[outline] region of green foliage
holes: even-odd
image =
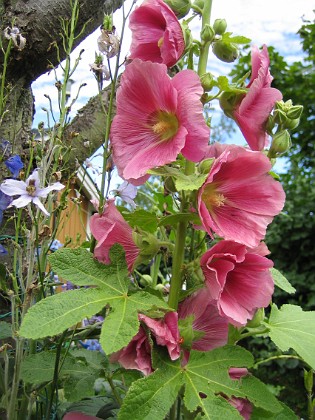
[[[144,231],[154,234],[157,228],[157,219],[156,214],[150,212],[143,209],[137,209],[133,212],[123,212],[123,215],[125,219],[130,225],[132,228],[138,227],[144,230]]]
[[[309,312],[304,312],[299,306],[291,305],[283,305],[279,311],[276,305],[273,304],[268,324],[269,332],[270,337],[277,346],[283,351],[288,351],[290,347],[295,350],[314,370],[315,368],[315,355],[314,351],[315,345],[315,332],[314,328],[315,322],[315,311]]]
[[[166,166],[154,169],[148,171],[148,173],[155,175],[159,175],[168,177],[169,176],[174,177],[175,187],[176,185],[177,190],[190,191],[198,190],[203,184],[207,178],[208,174],[198,174],[186,175],[178,169]]]
[[[129,279],[123,249],[117,244],[111,249],[110,255],[111,265],[105,265],[95,261],[92,254],[85,250],[77,250],[63,249],[58,251],[52,256],[51,261],[54,271],[75,284],[83,285],[94,285],[98,287],[88,288],[83,288],[53,295],[39,302],[30,309],[23,320],[19,333],[22,337],[36,339],[59,334],[86,318],[96,314],[106,306],[110,306],[111,309],[102,328],[100,342],[105,352],[109,354],[120,349],[128,344],[132,337],[137,334],[139,326],[138,311],[148,311],[152,306],[166,308],[166,303],[157,297],[141,290],[128,295]]]
[[[274,268],[271,268],[271,272],[275,285],[284,291],[290,294],[294,293],[297,291],[296,290],[290,283],[279,271]]]
[[[230,379],[228,372],[229,367],[250,367],[253,362],[252,355],[240,347],[232,346],[227,346],[205,353],[192,351],[188,364],[182,367],[179,361],[171,362],[165,352],[160,350],[154,354],[153,360],[156,371],[149,376],[137,381],[131,386],[117,418],[124,420],[130,418],[163,420],[168,411],[173,404],[179,392],[183,392],[185,406],[191,412],[202,409],[204,419],[220,419],[227,415],[229,419],[241,419],[239,413],[226,400],[232,397],[247,398],[256,406],[268,412],[275,413],[280,412],[282,408],[275,398],[267,389],[265,385],[251,375],[247,375],[240,381]]]
[[[0,321],[0,340],[11,337],[12,335],[12,328],[11,324],[8,323],[3,321]]]
[[[97,353],[86,350],[80,350],[80,352],[70,352],[64,359],[61,365],[58,376],[63,385],[65,396],[68,401],[77,401],[85,397],[94,396],[94,384],[96,379],[100,376],[102,368],[101,362],[105,357]],[[29,355],[23,360],[21,368],[21,378],[27,383],[37,385],[51,382],[53,378],[55,366],[56,352],[52,351],[43,351],[39,353]]]

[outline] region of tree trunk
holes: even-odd
[[[16,49],[11,50],[8,64],[6,81],[9,93],[6,107],[8,111],[4,117],[0,129],[0,137],[10,141],[13,146],[14,153],[21,153],[27,148],[33,116],[33,108],[34,100],[31,90],[31,83],[48,70],[49,63],[55,66],[59,65],[56,45],[58,46],[61,60],[65,58],[65,53],[62,47],[61,26],[61,19],[71,19],[71,0],[5,0],[0,2],[1,24],[2,31],[14,22],[14,26],[18,27],[21,33],[26,39],[25,48],[20,51]],[[123,0],[79,0],[80,9],[78,27],[78,33],[85,23],[86,27],[85,33],[76,39],[74,47],[80,44],[80,42],[101,24],[105,13],[110,13],[120,7]],[[0,55],[0,65],[2,68],[4,55]],[[4,38],[3,43],[5,48],[8,41]]]

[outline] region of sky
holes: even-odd
[[[313,12],[314,6],[310,0],[213,0],[211,22],[218,18],[225,18],[228,25],[227,30],[235,35],[242,35],[251,39],[253,44],[260,46],[264,44],[271,45],[284,56],[288,63],[302,60],[303,56],[299,37],[296,33],[302,24],[302,17],[312,20],[315,16]],[[75,95],[80,84],[87,83],[85,87],[81,89],[79,99],[73,107],[71,116],[73,117],[80,108],[85,105],[89,98],[97,94],[97,86],[96,81],[89,67],[89,63],[93,63],[97,46],[97,38],[100,34],[99,28],[83,41],[72,54],[74,62],[80,50],[85,49],[78,67],[73,76],[72,95]],[[49,95],[53,103],[56,103],[57,95],[54,72],[42,76],[34,82],[32,86],[35,99],[35,107],[36,111],[33,126],[36,127],[42,120],[47,127],[47,114],[42,111],[42,107],[49,108],[49,103],[44,94]],[[222,63],[210,52],[208,68],[215,76],[222,75],[228,75],[234,64]],[[123,56],[127,55],[131,37],[128,27],[123,42]],[[117,11],[114,16],[114,23],[117,28],[117,33],[120,34],[121,28],[121,11]],[[196,18],[191,28],[197,37],[199,22]],[[238,130],[231,142],[238,142],[241,138]],[[124,10],[128,10],[131,0],[126,0]],[[62,78],[62,70],[57,70],[58,77]],[[113,65],[115,59],[111,59]],[[138,0],[137,5],[142,3]]]

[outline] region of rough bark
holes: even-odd
[[[13,18],[15,23],[27,41],[25,48],[21,51],[17,50],[13,53],[8,72],[15,80],[23,76],[25,79],[26,83],[30,83],[42,74],[47,71],[48,61],[57,66],[58,62],[56,50],[52,45],[55,41],[60,49],[61,60],[65,57],[62,47],[62,39],[60,35],[60,18],[66,19],[70,19],[71,15],[71,7],[70,0],[19,0],[17,1],[10,1],[8,5],[5,4],[4,14],[2,17],[2,27],[11,26]],[[82,28],[83,24],[87,22],[86,30],[84,34],[76,40],[75,46],[79,45],[80,42],[101,24],[105,13],[109,13],[121,6],[123,0],[79,0],[80,10],[78,26],[78,31]]]
[[[26,39],[26,47],[21,51],[14,49],[11,53],[7,71],[7,80],[8,86],[15,87],[11,90],[6,107],[8,111],[0,127],[0,138],[4,138],[12,142],[15,153],[22,153],[27,146],[29,138],[33,115],[33,98],[31,90],[31,83],[48,70],[48,64],[52,63],[55,67],[58,63],[56,48],[52,46],[55,42],[59,47],[61,61],[65,56],[62,45],[60,18],[71,19],[71,7],[70,0],[8,0],[0,2],[1,31],[8,26],[12,26],[12,22],[19,28],[22,34]],[[87,23],[85,32],[75,42],[76,47],[79,43],[102,23],[105,12],[109,13],[121,6],[123,0],[79,0],[80,8],[78,31]],[[3,63],[3,54],[0,54],[0,68]]]

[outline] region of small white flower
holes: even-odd
[[[8,27],[4,29],[4,35],[6,39],[12,39],[13,42],[15,47],[19,50],[22,51],[26,44],[26,38],[22,36],[18,27],[11,27],[13,28]]]
[[[48,194],[52,191],[58,191],[64,188],[65,186],[59,182],[57,182],[45,188],[41,188],[39,179],[38,170],[34,170],[34,172],[27,178],[25,182],[12,179],[7,179],[1,184],[0,189],[5,195],[12,196],[19,195],[20,197],[13,200],[11,204],[18,208],[24,207],[30,203],[35,204],[47,217],[49,214],[40,200],[40,198],[46,198]]]

